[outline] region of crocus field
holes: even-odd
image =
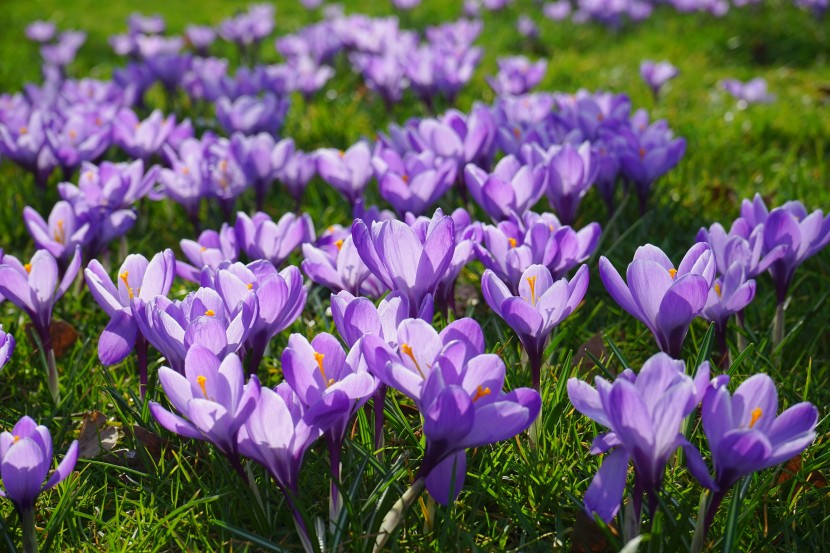
[[[649,551],[830,551],[830,306],[830,174],[830,27],[827,0],[489,0],[277,1],[272,4],[5,0],[0,16],[0,551]]]

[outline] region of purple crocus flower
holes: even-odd
[[[28,314],[43,348],[47,361],[48,387],[53,399],[57,403],[60,395],[57,370],[50,329],[53,307],[69,288],[77,275],[81,262],[80,248],[76,247],[74,255],[67,267],[62,279],[58,280],[58,262],[47,250],[38,250],[27,264],[22,264],[13,256],[5,255],[0,266],[0,294]]]
[[[72,204],[73,211],[80,217],[99,210],[111,212],[130,208],[149,193],[156,182],[159,172],[159,166],[153,166],[144,171],[144,162],[140,159],[130,163],[115,163],[105,162],[99,165],[86,162],[82,164],[77,186],[70,183],[62,183],[58,185],[58,190],[62,198]]]
[[[787,244],[781,244],[768,251],[764,251],[764,223],[759,224],[750,230],[744,228],[745,219],[739,218],[733,225],[728,234],[720,223],[714,223],[709,229],[701,228],[696,237],[697,241],[708,243],[715,257],[718,271],[724,273],[734,264],[739,264],[742,268],[747,279],[755,278],[764,272],[778,259],[786,254]]]
[[[425,299],[434,295],[450,264],[455,250],[454,224],[451,217],[445,216],[439,208],[421,237],[406,223],[395,220],[373,222],[370,229],[362,219],[356,219],[352,227],[352,236],[359,255],[375,276],[391,290],[401,292],[408,297],[411,317],[416,315]]]
[[[521,217],[537,203],[545,191],[545,168],[541,165],[534,166],[522,164],[515,156],[508,155],[501,159],[492,172],[488,173],[474,164],[467,164],[464,170],[464,175],[467,188],[474,199],[494,221],[504,220],[513,215]]]
[[[661,121],[648,127],[640,133],[630,132],[622,132],[620,141],[621,147],[619,152],[621,169],[626,178],[634,183],[640,204],[641,213],[645,211],[649,194],[654,183],[672,168],[677,165],[685,153],[686,143],[683,138],[674,138],[672,133]]]
[[[402,156],[392,149],[379,146],[372,159],[372,163],[378,183],[379,192],[383,198],[391,204],[400,215],[409,212],[416,216],[421,214],[438,200],[451,187],[456,175],[456,165],[450,160],[444,160],[427,151],[419,154],[408,152]]]
[[[155,154],[160,153],[162,147],[170,134],[176,128],[175,115],[171,115],[165,118],[160,110],[154,110],[147,119],[141,121],[130,108],[121,108],[113,121],[113,141],[129,155],[146,161]]]
[[[253,412],[239,432],[239,452],[262,465],[276,481],[292,511],[299,535],[307,551],[313,551],[307,530],[297,505],[297,498],[299,494],[299,473],[305,453],[318,438],[341,419],[343,413],[350,411],[353,403],[343,391],[336,390],[327,394],[308,409],[286,381],[273,389],[263,388],[258,402]]]
[[[50,21],[36,20],[26,26],[25,32],[26,36],[34,42],[41,43],[49,42],[55,36],[56,30],[56,24]]]
[[[543,59],[533,62],[523,56],[504,57],[497,60],[499,70],[495,77],[488,77],[488,82],[498,96],[514,96],[527,93],[539,83],[544,76],[547,68],[547,60]]]
[[[597,165],[592,162],[591,147],[590,142],[584,142],[578,149],[566,143],[559,151],[550,157],[547,173],[547,193],[550,204],[555,210],[564,224],[572,224],[576,217],[576,212],[581,200],[593,184],[597,175]]]
[[[589,516],[597,515],[606,522],[610,522],[619,509],[625,487],[629,460],[634,462],[635,484],[632,498],[635,511],[634,520],[639,520],[643,495],[648,494],[650,510],[653,516],[667,463],[677,449],[683,447],[690,470],[698,475],[704,465],[700,454],[679,431],[682,422],[697,406],[709,383],[710,368],[707,361],[698,367],[694,379],[686,375],[684,362],[674,360],[664,353],[658,353],[647,360],[637,375],[630,368],[622,372],[612,384],[597,375],[595,388],[575,378],[570,378],[567,384],[568,396],[575,409],[611,431],[594,438],[590,453],[596,455],[613,450],[606,457],[585,494],[585,508]]]
[[[252,375],[246,385],[244,381],[244,372],[239,357],[232,352],[221,360],[212,350],[199,345],[195,345],[188,350],[184,365],[184,375],[168,367],[159,368],[159,379],[169,401],[182,416],[172,413],[152,400],[149,405],[150,411],[161,426],[172,432],[185,437],[210,442],[228,459],[243,479],[248,480],[239,460],[238,433],[255,408],[260,396],[260,383],[256,375]]]
[[[192,138],[184,140],[176,150],[165,144],[164,149],[165,155],[170,161],[170,169],[162,169],[159,176],[159,181],[161,185],[160,196],[169,198],[178,203],[184,208],[191,222],[198,231],[199,223],[199,210],[202,198],[207,194],[209,181],[207,175],[207,157],[202,143],[198,140]]]
[[[258,309],[245,343],[248,359],[249,372],[253,374],[257,371],[258,367],[272,338],[292,324],[301,314],[306,302],[307,292],[304,286],[301,271],[292,265],[279,272],[269,261],[259,260],[246,265],[239,263],[222,263],[216,272],[204,271],[202,277],[203,283],[212,286],[221,297],[227,310],[232,311],[235,306],[245,301],[250,292],[254,293]]]
[[[309,182],[315,176],[317,169],[317,163],[314,155],[296,150],[286,160],[284,165],[278,170],[276,175],[285,187],[295,202],[295,211],[299,212],[303,193]],[[276,151],[278,144],[273,155],[276,155]]]
[[[361,352],[359,343],[346,354],[336,337],[322,332],[310,342],[300,334],[292,334],[282,356],[282,366],[285,379],[308,410],[312,408],[326,396],[337,391],[344,392],[351,402],[351,409],[344,410],[339,417],[324,433],[329,452],[332,481],[330,497],[330,520],[333,525],[338,519],[342,504],[338,486],[340,482],[340,455],[343,441],[349,420],[368,400],[378,387],[378,381],[368,372],[366,364],[361,362]]]
[[[649,60],[644,60],[640,66],[640,75],[651,90],[655,101],[657,100],[660,90],[666,82],[676,77],[679,73],[676,67],[667,61],[657,62]]]
[[[72,255],[78,246],[83,246],[92,238],[90,224],[78,219],[70,203],[65,201],[59,201],[54,205],[47,223],[33,208],[26,206],[23,212],[23,220],[37,247],[46,250],[56,258],[64,261]]]
[[[423,415],[426,446],[423,462],[416,476],[416,487],[425,485],[433,498],[444,506],[454,501],[463,486],[466,469],[466,449],[507,439],[527,429],[537,416],[541,407],[541,399],[536,391],[521,387],[507,394],[502,391],[505,372],[505,365],[497,355],[484,353],[484,337],[479,325],[473,319],[465,318],[451,323],[440,334],[428,323],[419,319],[407,319],[398,326],[397,352],[377,336],[368,335],[363,339],[362,350],[370,369],[386,384],[397,389],[412,399]]]
[[[1,324],[0,326],[0,371],[7,364],[13,354],[16,342],[12,335],[3,331]]]
[[[278,266],[297,248],[303,243],[312,242],[315,236],[312,220],[308,214],[303,214],[299,216],[289,213],[284,214],[276,223],[266,214],[261,212],[256,213],[252,218],[239,211],[235,225],[239,246],[252,259],[264,259],[270,261],[274,266]]]
[[[205,346],[218,356],[222,358],[241,349],[250,334],[258,315],[258,305],[256,295],[251,289],[232,309],[227,309],[221,296],[214,289],[202,287],[186,296],[183,301],[171,300],[161,295],[147,301],[134,297],[131,302],[133,316],[141,333],[166,359],[170,367],[183,374],[186,355],[189,349],[196,345]]]
[[[214,42],[216,38],[216,33],[213,28],[208,26],[194,25],[186,25],[184,32],[184,36],[187,44],[193,48],[199,56],[206,57],[208,49]]]
[[[37,551],[34,514],[34,507],[37,496],[66,479],[73,472],[78,456],[78,441],[72,441],[65,455],[47,481],[48,473],[53,461],[53,446],[51,434],[45,426],[38,425],[29,416],[25,416],[16,423],[11,432],[1,432],[0,437],[0,474],[2,478],[3,487],[0,491],[0,497],[8,498],[14,505],[22,521],[24,549],[28,551]]]
[[[532,18],[524,13],[518,17],[516,27],[519,34],[527,38],[533,39],[537,38],[539,34],[539,30],[538,26]]]
[[[553,21],[562,21],[568,17],[571,14],[572,8],[571,4],[569,0],[557,0],[559,1],[545,3],[543,7],[543,15],[547,18]]]
[[[86,33],[81,31],[64,31],[58,37],[56,42],[41,45],[40,52],[46,66],[51,66],[57,68],[61,77],[66,66],[73,62],[79,49],[86,40]]]
[[[726,341],[726,329],[729,318],[734,314],[741,312],[754,298],[756,287],[755,281],[747,278],[742,264],[736,262],[726,270],[725,274],[715,279],[712,287],[709,291],[706,303],[701,313],[701,317],[716,324],[715,332],[720,350],[725,359],[728,352]]]
[[[69,113],[64,120],[53,119],[50,125],[45,126],[46,141],[57,163],[63,170],[66,180],[82,162],[94,160],[104,153],[111,141],[111,125],[97,117],[91,117],[76,110]]]
[[[164,33],[166,26],[165,20],[161,15],[155,14],[147,16],[137,12],[132,12],[127,19],[127,25],[131,34],[160,34]]]
[[[262,133],[252,136],[246,136],[241,133],[234,133],[230,142],[230,151],[236,163],[242,170],[248,183],[254,187],[257,211],[261,211],[264,207],[266,198],[277,171],[281,169],[294,151],[294,142],[289,138],[276,143],[270,134]]]
[[[33,174],[37,183],[41,188],[45,188],[49,177],[58,164],[57,160],[46,142],[45,126],[49,119],[48,113],[38,110],[33,110],[26,120],[21,122],[16,126],[10,126],[0,123],[0,152],[5,156]]]
[[[521,218],[513,216],[495,226],[483,225],[483,244],[475,244],[478,259],[504,281],[514,293],[518,291],[522,273],[533,264],[546,265],[556,280],[589,258],[597,246],[601,232],[598,223],[592,223],[577,232],[569,226],[563,226],[553,214],[539,214],[528,212]]]
[[[142,255],[134,254],[127,256],[119,269],[117,281],[114,285],[105,269],[97,260],[93,259],[84,272],[86,283],[93,297],[99,305],[111,318],[101,335],[98,345],[98,357],[102,364],[106,366],[121,362],[136,348],[142,398],[146,390],[147,380],[147,346],[144,337],[140,335],[132,312],[131,303],[135,297],[147,302],[156,296],[165,296],[169,293],[175,274],[176,263],[172,250],[168,249],[156,254],[149,262]]]
[[[232,100],[226,97],[220,97],[216,103],[216,117],[223,129],[229,133],[238,131],[250,135],[264,132],[276,136],[281,129],[290,104],[289,98],[278,98],[275,94],[265,93],[261,98],[256,96],[244,95]]]
[[[371,152],[369,145],[364,141],[359,141],[344,152],[333,149],[318,149],[315,153],[317,171],[321,178],[343,195],[353,207],[362,196],[364,190],[372,175]]]
[[[180,53],[185,41],[180,37],[165,37],[153,35],[137,35],[136,42],[138,53],[153,77],[161,83],[169,93],[173,93],[189,67],[191,63],[191,55]]]
[[[555,282],[548,268],[542,265],[531,265],[522,275],[519,285],[519,293],[516,297],[492,270],[486,269],[481,279],[482,293],[488,305],[497,314],[516,332],[527,353],[530,362],[533,386],[535,390],[540,390],[541,367],[544,360],[544,350],[552,330],[573,312],[582,301],[586,293],[589,279],[587,265],[582,265],[571,280],[561,279]]]
[[[744,83],[736,79],[725,79],[719,82],[719,86],[738,100],[740,106],[746,107],[746,105],[754,103],[769,103],[775,101],[775,96],[768,93],[767,88],[767,83],[765,79],[758,77]]]
[[[701,411],[703,427],[711,450],[715,473],[714,482],[706,472],[694,474],[704,486],[712,488],[715,492],[710,502],[705,522],[705,529],[709,527],[720,504],[728,490],[742,477],[786,461],[799,454],[811,444],[816,436],[815,428],[818,420],[818,411],[814,405],[808,402],[796,403],[778,415],[778,397],[775,385],[768,375],[762,373],[752,376],[739,385],[731,397],[724,382],[708,389],[703,399]]]
[[[185,239],[180,241],[181,250],[192,264],[176,261],[176,272],[179,277],[192,282],[200,282],[200,278],[203,268],[217,269],[221,263],[226,261],[235,262],[239,256],[239,248],[235,229],[224,222],[219,232],[212,230],[206,230],[201,233],[196,241]]]
[[[345,231],[346,236],[335,241],[335,247],[336,251],[332,254],[325,250],[308,243],[302,245],[303,256],[302,269],[312,281],[327,287],[336,293],[344,290],[356,295],[364,295],[372,297],[379,297],[388,289],[369,269],[360,257],[349,232]]]
[[[645,324],[652,333],[660,349],[675,358],[679,358],[682,344],[691,322],[704,308],[715,278],[715,259],[708,245],[696,242],[688,251],[676,269],[663,251],[650,244],[638,248],[626,272],[627,285],[608,259],[602,256],[599,262],[599,272],[604,285],[613,299],[627,312]]]

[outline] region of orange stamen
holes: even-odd
[[[199,375],[196,380],[201,389],[205,399],[208,399],[208,397],[206,389],[206,383],[207,379],[204,375]]]
[[[676,277],[677,271],[676,269],[672,268],[673,269],[669,269],[668,272],[671,278],[673,279]]]
[[[526,279],[529,285],[531,294],[531,302],[535,307],[536,301],[535,288],[537,276],[527,277]]]
[[[517,240],[513,238],[508,238],[509,243],[511,248],[516,248],[517,246]]]
[[[24,269],[25,269],[27,273],[31,273],[31,269],[32,267],[31,263],[28,263],[24,265]]]
[[[205,313],[206,316],[211,317],[215,316],[215,312],[214,310],[208,309]]]
[[[417,371],[422,378],[425,379],[425,376],[421,369],[419,364],[414,355],[412,348],[407,343],[403,343],[400,347],[401,352],[409,357],[413,362]]]
[[[335,245],[337,248],[338,252],[341,250],[344,242],[344,240],[342,239],[335,241]]]
[[[479,385],[473,398],[472,399],[473,402],[475,402],[481,398],[485,396],[491,395],[491,391],[489,387],[481,388],[483,387]]]
[[[760,407],[756,407],[751,413],[751,418],[748,426],[751,428],[755,425],[759,418],[763,415],[763,411]]]
[[[329,386],[333,384],[333,379],[329,379],[326,374],[323,366],[324,354],[315,351],[314,354],[315,361],[317,362],[318,368],[324,381]]]
[[[128,292],[129,298],[132,299],[134,298],[134,294],[133,289],[129,286],[128,281],[128,275],[129,275],[128,271],[125,271],[119,275],[119,279],[123,282]]]
[[[718,297],[722,297],[722,291],[721,287],[719,283],[715,283],[714,285],[714,289]]]
[[[66,237],[66,233],[64,227],[64,220],[57,220],[57,227],[53,234],[54,239],[58,242],[64,244]]]

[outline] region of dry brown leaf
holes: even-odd
[[[78,439],[79,447],[78,453],[79,457],[88,459],[95,458],[113,449],[118,441],[118,431],[115,427],[106,425],[106,416],[99,411],[95,410],[84,414],[83,421]]]

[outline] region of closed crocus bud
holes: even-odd
[[[545,191],[545,168],[540,165],[534,166],[523,164],[512,155],[507,155],[499,161],[493,171],[489,174],[474,164],[468,164],[463,171],[467,188],[475,200],[487,213],[495,221],[503,220],[514,214],[522,216],[537,203]]]
[[[366,142],[360,141],[345,151],[340,151],[332,149],[320,149],[315,152],[317,171],[320,177],[339,192],[354,206],[361,197],[366,186],[372,175],[371,150]]]
[[[13,353],[16,343],[14,338],[11,334],[7,333],[2,330],[2,325],[0,325],[0,371],[7,364]]]
[[[679,73],[676,67],[667,61],[657,62],[646,60],[640,64],[640,74],[645,83],[649,86],[655,99],[659,96],[660,89],[670,80],[676,77]]]

